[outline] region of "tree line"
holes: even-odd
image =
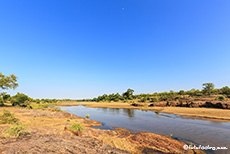
[[[185,95],[191,96],[192,97],[197,96],[201,96],[220,95],[224,95],[229,97],[230,97],[230,88],[227,86],[224,87],[219,89],[216,89],[213,83],[204,83],[203,86],[202,84],[203,88],[202,90],[196,89],[186,90],[188,91],[181,90],[175,93],[172,89],[168,92],[164,92],[158,93],[156,92],[152,94],[140,94],[134,95],[134,90],[132,89],[128,89],[123,93],[122,94],[116,93],[108,94],[110,95],[105,94],[96,98],[91,99],[75,100],[76,101],[93,101],[97,102],[106,101],[110,102],[112,101],[116,102],[121,101],[125,102],[129,100],[139,99],[143,102],[150,101],[152,102],[170,100],[174,99],[175,100],[180,99],[180,96]],[[20,106],[24,107],[29,106],[30,102],[41,103],[57,103],[57,101],[72,101],[74,100],[66,99],[61,100],[53,99],[34,99],[22,93],[18,93],[12,97],[8,94],[7,93],[2,91],[2,90],[15,89],[18,87],[17,78],[14,74],[12,74],[8,76],[4,75],[0,72],[0,106],[4,105],[5,101],[10,101],[12,105],[13,106]],[[224,99],[224,96],[223,97],[222,99]]]
[[[134,90],[133,89],[129,89],[121,95],[118,93],[114,94],[114,93],[108,95],[106,94],[97,97],[90,100],[89,99],[86,101],[94,101],[98,102],[103,101],[112,101],[116,102],[121,101],[125,101],[137,99],[141,99],[142,102],[146,102],[147,100],[152,102],[161,101],[172,100],[174,97],[174,100],[180,99],[180,96],[185,95],[187,95],[191,97],[197,96],[201,96],[220,95],[224,95],[229,96],[230,94],[230,88],[227,86],[224,87],[219,89],[215,89],[215,87],[213,83],[205,83],[201,86],[203,86],[203,89],[202,90],[196,89],[186,90],[188,91],[181,90],[177,92],[171,90],[168,92],[164,92],[158,93],[156,92],[152,94],[141,94],[133,95]]]

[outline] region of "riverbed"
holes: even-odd
[[[144,132],[149,132],[158,134],[171,136],[176,139],[180,140],[189,144],[194,143],[192,144],[199,145],[217,147],[226,147],[230,148],[230,122],[218,122],[202,120],[195,119],[191,119],[191,117],[186,116],[182,116],[174,114],[169,114],[150,111],[141,110],[135,109],[101,108],[93,108],[82,106],[69,106],[67,107],[61,107],[61,109],[81,117],[85,117],[88,113],[90,119],[98,121],[104,124],[102,127],[98,127],[96,128],[113,130],[113,127],[123,128],[127,129],[133,133]],[[211,150],[207,153],[228,153],[230,150],[225,150],[213,151]]]

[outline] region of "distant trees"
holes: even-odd
[[[220,89],[214,89],[215,87],[213,83],[204,83],[203,85],[202,83],[203,89],[201,90],[192,88],[191,90],[186,90],[188,91],[181,90],[178,92],[171,90],[168,92],[164,92],[158,93],[156,92],[152,94],[141,94],[133,95],[134,91],[133,89],[129,89],[121,95],[118,93],[114,94],[114,93],[108,95],[106,94],[103,95],[93,99],[83,100],[84,101],[98,101],[96,102],[105,101],[113,101],[115,102],[120,101],[127,102],[130,100],[134,100],[138,102],[146,102],[151,103],[149,102],[168,101],[179,101],[184,98],[189,97],[200,97],[206,95],[206,94],[211,95],[222,95],[220,94],[226,95],[230,95],[230,88],[227,86],[224,87]],[[230,96],[217,96],[216,100],[224,100],[230,98]]]
[[[180,95],[184,95],[185,93],[185,91],[183,90],[181,90],[177,93]]]
[[[96,97],[98,98],[93,98],[92,101],[98,101],[96,102],[105,101],[110,101],[108,102],[112,101],[117,102],[121,100],[126,100],[130,99],[129,100],[133,99],[133,94],[134,90],[132,89],[128,89],[127,91],[122,94],[122,97],[119,93],[113,94],[115,93],[109,94],[110,95],[105,94],[101,96]]]
[[[129,99],[129,100],[133,99],[133,94],[134,90],[132,89],[128,89],[127,91],[122,94],[122,95],[124,98],[125,99]]]
[[[18,87],[17,78],[14,74],[12,74],[8,76],[4,75],[0,72],[0,92],[1,90],[16,89]],[[8,98],[8,94],[6,97],[6,92],[2,92],[0,93],[1,97],[0,102],[0,106],[3,105],[4,105],[4,103],[7,96]]]
[[[226,86],[221,89],[223,94],[228,95],[230,95],[230,88],[227,86]]]
[[[210,95],[212,90],[214,89],[214,84],[212,83],[204,83],[203,86],[203,93],[205,94],[209,94]]]

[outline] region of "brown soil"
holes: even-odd
[[[47,110],[30,110],[19,108],[7,107],[9,108],[0,108],[0,115],[2,110],[6,109],[13,113],[14,113],[15,117],[19,119],[21,123],[25,124],[26,128],[30,133],[29,135],[23,137],[13,138],[4,137],[2,133],[11,125],[5,124],[0,125],[0,131],[1,135],[0,142],[0,153],[10,153],[8,154],[17,153],[87,153],[91,154],[102,153],[142,153],[147,151],[150,153],[154,153],[157,151],[164,153],[205,153],[199,150],[197,151],[189,150],[185,151],[183,148],[184,143],[173,139],[171,137],[149,133],[138,133],[136,134],[119,131],[102,130],[89,127],[91,126],[100,126],[101,123],[91,120],[82,118],[63,111],[55,112]],[[73,122],[77,122],[82,124],[86,130],[83,131],[81,136],[76,136],[75,133],[63,128],[69,128]]]

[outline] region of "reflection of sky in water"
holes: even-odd
[[[230,123],[224,122],[218,122],[208,121],[193,119],[186,119],[186,117],[182,117],[178,115],[162,113],[156,113],[152,111],[146,111],[131,109],[126,109],[104,108],[90,108],[82,106],[72,106],[70,107],[61,107],[61,109],[74,114],[78,116],[85,117],[85,115],[89,114],[91,119],[98,121],[103,123],[105,125],[100,129],[112,129],[112,127],[118,127],[127,129],[133,132],[150,132],[158,134],[167,135],[173,134],[173,137],[177,138],[184,139],[184,141],[191,141],[197,144],[215,146],[226,146],[230,148]],[[219,151],[216,153],[228,152],[225,150],[223,152]]]

